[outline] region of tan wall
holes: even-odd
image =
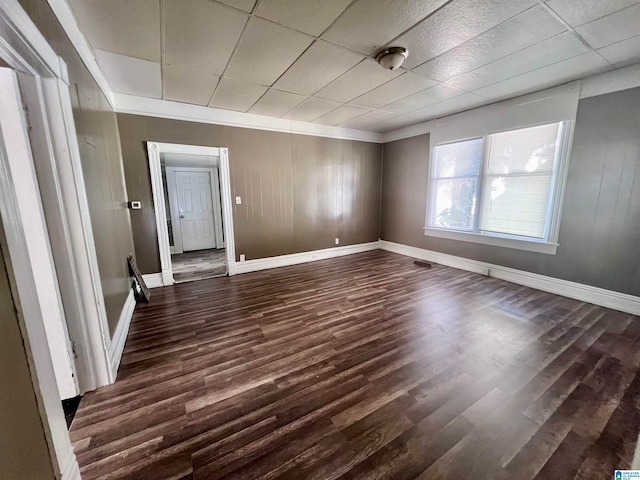
[[[384,144],[382,239],[403,244],[450,254],[634,295],[640,295],[640,257],[637,253],[640,228],[640,139],[638,133],[638,120],[640,116],[640,88],[582,100],[579,102],[572,153],[559,236],[559,246],[556,256],[425,236],[422,230],[425,220],[429,154],[429,134]]]
[[[101,278],[110,330],[113,335],[130,287],[130,282],[126,258],[133,249],[129,211],[126,204],[126,193],[116,116],[106,99],[69,40],[46,1],[38,0],[19,0],[25,10],[52,47],[66,61],[69,71],[71,96],[85,180]]]
[[[130,213],[138,263],[143,273],[155,273],[160,271],[157,235],[145,141],[224,147],[229,147],[232,195],[242,197],[243,205],[234,205],[234,220],[236,255],[245,254],[246,260],[332,247],[335,237],[339,237],[341,246],[378,240],[380,227],[381,145],[376,144],[213,125],[125,114],[118,114],[118,119],[129,199],[142,201],[143,209]]]
[[[10,289],[4,258],[0,251],[0,326],[1,330],[0,343],[0,480],[49,480],[54,478],[53,468],[39,412],[25,349]]]

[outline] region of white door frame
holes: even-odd
[[[29,108],[29,126],[23,104],[33,104],[39,97],[35,77],[24,76],[22,86],[14,69],[0,67],[0,135],[5,148],[7,166],[10,170],[17,202],[24,225],[28,225],[29,233],[26,237],[25,247],[30,257],[38,295],[34,300],[40,302],[41,311],[47,312],[46,333],[59,393],[63,400],[79,395],[73,350],[69,335],[61,291],[60,279],[53,256],[54,245],[61,247],[57,253],[68,258],[64,243],[52,238],[62,227],[66,220],[55,207],[56,193],[52,182],[40,183],[37,176],[36,157],[41,165],[49,153],[46,131],[42,124],[44,119],[38,114],[38,109]],[[72,298],[76,298],[75,291]]]
[[[224,148],[187,145],[153,142],[146,142],[151,180],[161,267],[161,284],[165,286],[174,284],[169,240],[167,228],[167,218],[164,194],[164,188],[161,169],[161,153],[172,153],[213,156],[219,156],[219,169],[226,257],[228,266],[228,275],[235,275],[236,271],[235,260],[235,249],[232,210],[232,203],[228,149]]]
[[[218,168],[213,166],[209,167],[165,166],[167,192],[171,206],[170,211],[174,243],[173,245],[174,249],[173,253],[183,253],[184,251],[182,243],[180,218],[178,210],[179,204],[175,174],[178,172],[192,172],[209,173],[212,204],[213,227],[214,231],[215,248],[224,248],[224,244],[222,241],[222,223],[221,212],[222,208],[221,204],[220,195]]]
[[[56,54],[16,0],[3,0],[0,4],[0,57],[19,75],[21,88],[28,92],[29,118],[37,114],[37,140],[40,149],[35,165],[31,165],[47,183],[52,182],[45,194],[48,201],[56,201],[54,214],[63,220],[55,227],[56,239],[50,237],[58,276],[72,282],[60,291],[63,298],[68,329],[77,349],[76,368],[81,392],[113,382],[115,377],[109,365],[108,348],[111,342],[107,324],[104,302],[72,109],[66,65]],[[20,176],[14,178],[15,161],[7,155],[6,145],[13,141],[12,135],[19,135],[13,128],[0,136],[0,215],[5,235],[2,247],[6,258],[14,301],[18,310],[24,342],[29,356],[33,382],[56,478],[79,479],[80,473],[67,430],[46,335],[45,320],[47,314],[37,300],[39,293],[35,276],[41,265],[36,265],[27,247],[27,239],[33,227],[19,202]],[[55,251],[68,253],[68,262],[57,262]],[[42,194],[32,182],[30,187],[32,198]],[[71,289],[77,289],[72,299],[67,295]],[[48,227],[41,218],[40,229]]]

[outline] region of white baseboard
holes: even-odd
[[[379,241],[374,242],[330,248],[320,250],[270,257],[239,262],[235,262],[235,269],[238,274],[274,268],[299,264],[313,261],[327,259],[357,253],[379,249]]]
[[[162,273],[156,273],[152,274],[143,274],[142,277],[148,288],[153,289],[151,288],[156,288],[164,286],[162,277]]]
[[[111,366],[113,377],[115,379],[117,375],[117,371],[122,357],[132,317],[136,306],[136,302],[133,290],[130,290],[121,313],[118,323],[110,344],[109,349],[110,366]]]
[[[60,466],[61,472],[61,480],[81,480],[81,475],[79,465],[75,454],[71,446],[69,444],[69,451],[65,461],[63,462],[64,464]]]
[[[640,297],[634,296],[587,285],[514,269],[419,248],[381,240],[380,249],[456,268],[486,275],[540,290],[636,315],[640,315]]]

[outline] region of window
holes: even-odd
[[[555,254],[559,219],[559,205],[564,183],[567,121],[485,135],[481,137],[437,145],[433,149],[431,165],[430,200],[428,204],[426,234],[435,236]]]

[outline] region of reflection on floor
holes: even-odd
[[[187,252],[180,254],[171,255],[174,280],[179,283],[216,277],[226,275],[227,269],[225,253],[225,249],[211,249],[207,250],[203,250]]]

